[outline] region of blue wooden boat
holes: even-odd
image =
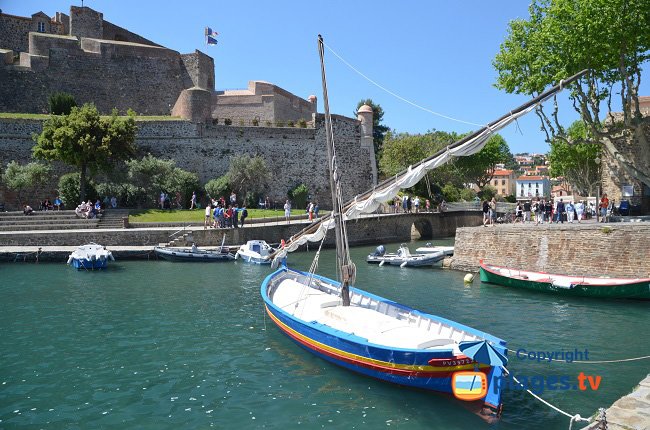
[[[330,362],[356,372],[395,384],[450,394],[454,392],[454,375],[479,373],[485,375],[482,395],[469,406],[478,413],[492,417],[499,415],[502,406],[500,385],[493,383],[503,376],[503,367],[477,362],[464,354],[461,349],[464,343],[483,341],[488,342],[499,352],[506,355],[506,341],[447,319],[422,312],[355,288],[350,288],[350,304],[345,306],[341,297],[341,283],[321,276],[290,269],[283,266],[266,278],[262,284],[261,293],[268,315],[281,331],[303,348]]]

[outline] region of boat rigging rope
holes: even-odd
[[[546,405],[558,412],[570,418],[571,419],[569,427],[569,430],[571,430],[574,422],[584,421],[585,422],[592,422],[592,418],[584,418],[579,414],[572,415],[558,408],[534,393],[529,389],[528,389],[513,375],[504,367],[501,367],[507,376],[509,376],[527,392],[535,398]]]
[[[481,127],[486,126],[483,124],[479,124],[455,118],[433,111],[417,104],[399,95],[384,87],[364,74],[348,62],[329,46],[327,44],[323,43],[326,48],[352,70],[377,87],[400,100],[405,102],[417,108],[437,116],[453,121],[462,123]]]
[[[650,354],[645,356],[614,360],[575,360],[569,361],[558,359],[554,359],[550,357],[545,357],[543,361],[550,361],[570,363],[593,364],[598,364],[615,363],[635,361],[647,359],[650,359]],[[516,353],[516,351],[512,349],[506,348],[508,352]]]

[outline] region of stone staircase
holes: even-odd
[[[183,247],[190,246],[194,242],[193,233],[191,230],[184,230],[179,232],[178,232],[170,237],[170,241],[166,243],[160,243],[159,246],[166,247]]]
[[[123,228],[123,223],[122,218],[128,215],[128,210],[124,209],[114,209],[105,211],[99,218],[87,219],[77,217],[74,210],[48,211],[35,211],[30,215],[24,215],[22,211],[4,212],[0,212],[0,232],[27,231],[54,230],[68,230],[85,229],[108,228]]]
[[[129,215],[129,209],[106,209],[102,215],[97,226],[99,228],[124,228],[124,223],[123,218],[128,217]]]

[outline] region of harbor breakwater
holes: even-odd
[[[513,224],[488,227],[459,228],[456,232],[455,252],[449,264],[452,269],[477,272],[479,268],[479,261],[483,260],[491,264],[519,269],[562,274],[619,277],[650,277],[650,223],[598,223],[570,224]]]

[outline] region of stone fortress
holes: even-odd
[[[215,72],[213,58],[199,51],[182,55],[105,20],[103,14],[87,7],[71,6],[69,15],[58,11],[52,19],[41,11],[27,18],[0,13],[0,112],[47,113],[49,95],[60,90],[73,95],[78,104],[93,102],[103,114],[115,108],[123,114],[131,108],[141,115],[170,115],[179,119],[159,121],[138,121],[137,145],[143,155],[148,153],[161,158],[174,159],[179,167],[197,173],[202,184],[227,172],[230,157],[237,154],[262,155],[270,168],[274,179],[268,196],[277,201],[283,200],[289,190],[303,182],[322,206],[329,207],[329,179],[327,171],[324,119],[317,111],[316,96],[304,99],[265,81],[250,81],[247,89],[222,91],[215,90]],[[372,140],[372,109],[359,110],[357,119],[333,115],[334,134],[346,197],[351,198],[376,184],[377,176]],[[30,162],[33,135],[42,129],[42,120],[0,119],[0,164],[4,167],[9,161]],[[0,184],[0,203],[13,204],[6,190]],[[283,127],[302,120],[304,128]],[[43,190],[46,195],[55,190]]]

